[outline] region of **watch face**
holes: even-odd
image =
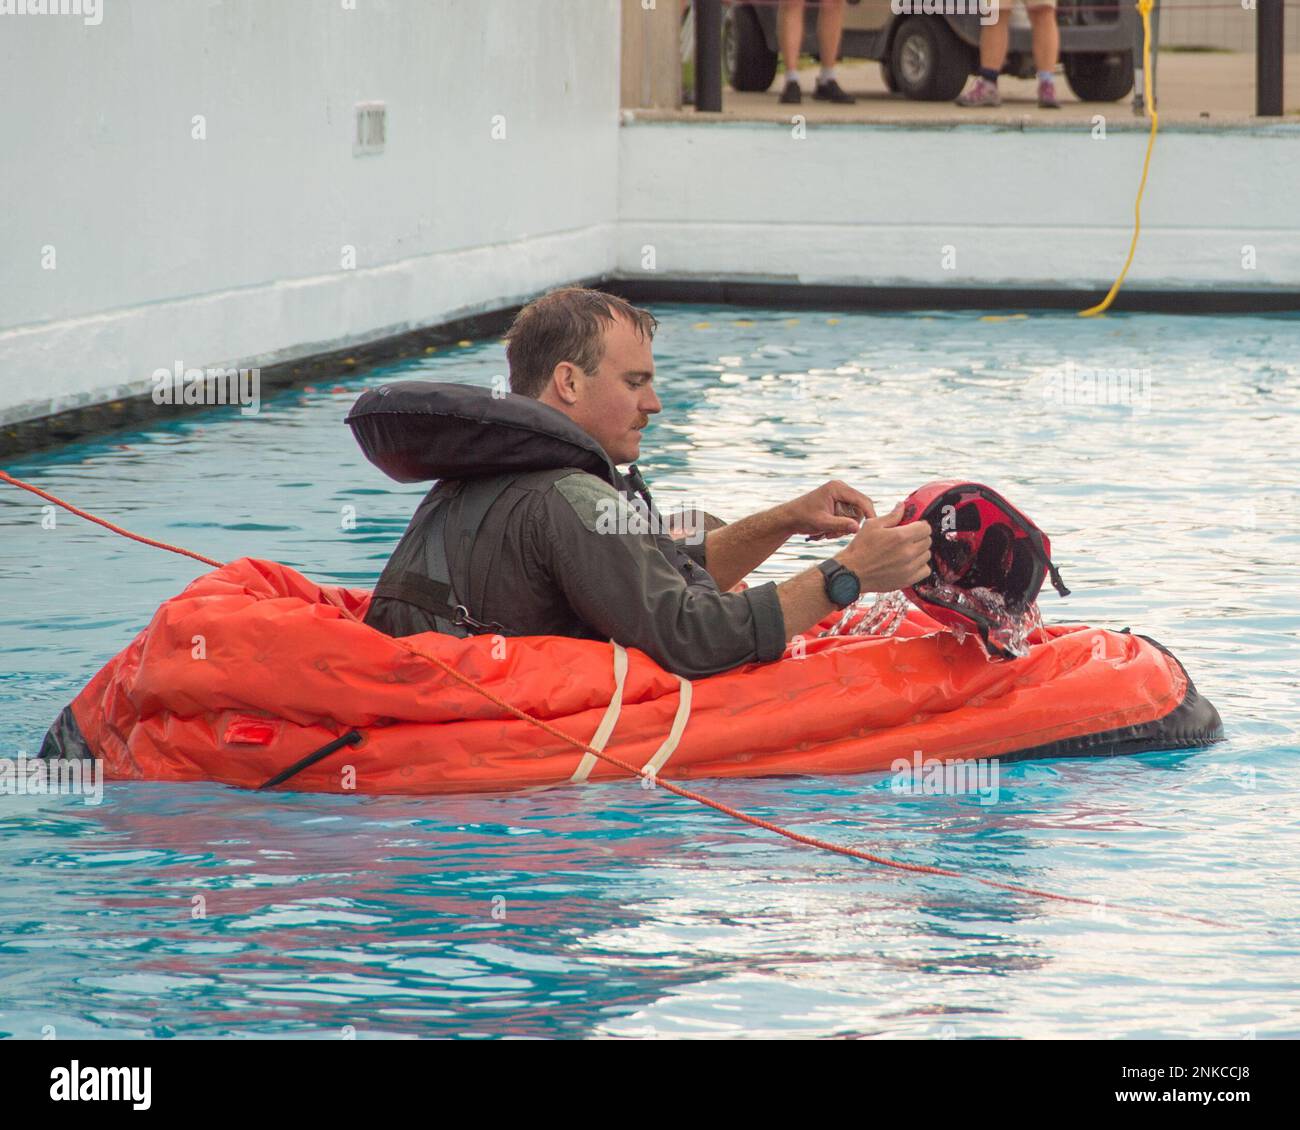
[[[846,570],[836,574],[831,580],[829,586],[831,600],[838,605],[845,606],[853,602],[860,594],[860,585],[856,577],[850,572]]]

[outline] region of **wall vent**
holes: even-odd
[[[384,151],[387,131],[386,118],[386,104],[382,102],[365,102],[355,104],[355,129],[353,150],[354,156],[362,156],[380,154]]]

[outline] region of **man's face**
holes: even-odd
[[[604,355],[596,374],[587,374],[571,365],[559,365],[541,400],[562,411],[597,441],[615,464],[627,464],[639,458],[642,431],[652,416],[663,408],[653,388],[654,365],[650,340],[639,335],[633,325],[617,315],[614,322],[606,329]]]

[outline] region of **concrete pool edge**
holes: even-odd
[[[981,287],[872,286],[802,283],[796,280],[696,277],[634,276],[617,274],[570,283],[599,288],[634,302],[708,304],[742,308],[820,309],[855,312],[966,311],[976,310],[1056,313],[1081,310],[1101,299],[1104,292],[1091,288],[1065,289]],[[517,301],[356,345],[311,352],[260,367],[262,390],[281,391],[315,382],[344,379],[373,368],[467,339],[473,340],[502,333],[522,303]],[[216,405],[155,404],[151,381],[123,390],[119,396],[7,421],[0,415],[0,459],[45,450],[175,417],[179,413],[213,412]],[[1300,314],[1300,290],[1125,289],[1118,298],[1114,313],[1156,313],[1188,316]]]
[[[691,109],[622,109],[620,123],[623,127],[652,126],[705,127],[711,129],[774,126],[788,131],[792,115],[803,114],[808,129],[869,132],[1008,133],[1042,133],[1077,134],[1094,128],[1093,115],[1104,119],[1106,132],[1145,135],[1150,131],[1150,118],[1133,116],[1126,104],[1088,103],[1092,113],[1086,120],[1041,116],[1032,103],[1005,103],[1000,109],[972,117],[970,110],[938,114],[928,118],[891,117],[874,107],[834,117],[822,117],[827,104],[816,103],[801,110],[776,105],[760,110],[709,114]],[[1170,117],[1160,114],[1159,134],[1226,135],[1236,137],[1289,138],[1300,136],[1300,121],[1286,118],[1275,119],[1243,114],[1211,118]]]
[[[793,308],[820,308],[863,312],[1002,310],[1059,312],[1083,310],[1101,300],[1107,291],[1093,287],[1066,288],[914,285],[886,286],[803,282],[796,279],[772,278],[664,277],[617,275],[605,278],[601,285],[630,301],[696,303]],[[1157,313],[1183,315],[1300,313],[1300,289],[1223,290],[1200,288],[1176,289],[1124,287],[1112,308],[1115,313]]]
[[[372,368],[464,340],[502,332],[521,305],[517,302],[358,344],[308,353],[260,367],[260,384],[263,392],[281,391],[318,381],[343,379]],[[157,404],[153,398],[153,379],[127,388],[114,398],[93,400],[55,412],[7,421],[0,414],[0,459],[57,447],[175,417],[180,413],[217,412],[216,405]],[[245,361],[231,368],[251,367]],[[579,285],[599,285],[594,281],[585,281]]]

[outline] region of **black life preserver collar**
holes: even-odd
[[[620,490],[625,486],[621,477],[598,442],[562,413],[534,399],[514,394],[497,395],[491,388],[447,382],[400,381],[365,391],[345,419],[367,459],[392,479],[403,482],[461,479],[572,467],[595,475]]]

